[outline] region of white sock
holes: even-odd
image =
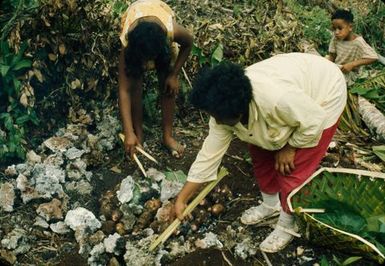
[[[282,226],[286,228],[292,228],[294,225],[294,217],[293,215],[286,212],[281,209],[278,221],[278,225]]]
[[[263,200],[264,203],[269,206],[274,207],[278,204],[279,200],[279,193],[272,194],[268,194],[261,192]]]

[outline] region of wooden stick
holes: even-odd
[[[315,208],[304,208],[300,207],[299,209],[299,213],[325,213],[325,209]]]
[[[154,162],[158,164],[159,164],[157,160],[152,156],[143,150],[140,146],[136,146],[136,149],[149,159]],[[119,137],[122,141],[123,143],[125,139],[125,138],[124,134],[120,133],[119,134],[118,133]]]
[[[124,134],[120,133],[118,134],[120,139],[121,139],[122,142],[124,142],[125,138]]]
[[[269,266],[273,266],[266,253],[262,251],[261,252],[265,260],[267,265]]]
[[[147,177],[146,171],[145,170],[143,166],[136,155],[135,153],[133,156],[133,157],[135,161],[145,177]]]
[[[149,159],[157,164],[159,164],[157,160],[152,156],[145,151],[139,146],[136,146],[136,149],[145,156]]]
[[[191,213],[194,209],[205,197],[223,178],[225,176],[229,173],[228,172],[226,168],[222,167],[219,172],[216,180],[214,180],[207,185],[196,197],[186,208],[183,213],[184,217]],[[153,242],[149,248],[150,251],[153,251],[160,243],[164,243],[178,227],[180,225],[181,221],[177,218],[173,221],[173,223],[169,225],[165,231]]]

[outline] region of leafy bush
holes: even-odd
[[[10,49],[8,42],[2,41],[4,42],[0,42],[0,75],[0,160],[4,160],[9,158],[16,157],[23,158],[25,154],[25,135],[29,121],[37,125],[38,121],[34,109],[28,105],[27,99],[22,98],[22,90],[23,85],[20,77],[25,71],[31,67],[31,61],[22,57],[27,46],[26,44],[22,45],[18,53],[14,54]]]
[[[292,11],[297,18],[299,23],[301,23],[305,39],[314,43],[317,44],[318,48],[321,53],[327,53],[328,45],[332,36],[330,29],[331,25],[330,19],[330,15],[323,9],[317,6],[308,6],[300,5],[297,1],[291,0],[287,0],[287,5]]]
[[[376,0],[369,6],[368,14],[361,15],[356,12],[353,12],[355,16],[355,31],[360,34],[362,34],[365,40],[378,52],[385,55],[385,30],[384,32],[385,24],[385,4],[380,1]]]

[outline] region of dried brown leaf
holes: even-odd
[[[52,53],[49,53],[48,56],[49,60],[54,61],[56,61],[57,57],[58,56]]]
[[[62,56],[63,55],[66,53],[66,48],[64,43],[61,43],[59,46],[59,52]]]

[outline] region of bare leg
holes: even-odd
[[[132,120],[134,131],[140,143],[143,143],[143,109],[142,105],[143,89],[143,77],[141,76],[140,78],[133,80],[131,95],[132,102],[131,104],[132,108],[131,113],[132,111]]]
[[[175,110],[175,95],[169,95],[165,93],[165,85],[166,73],[159,73],[158,75],[161,97],[162,119],[163,139],[163,143],[170,151],[174,157],[179,158],[183,155],[184,150],[184,146],[177,142],[173,136],[173,121]]]

